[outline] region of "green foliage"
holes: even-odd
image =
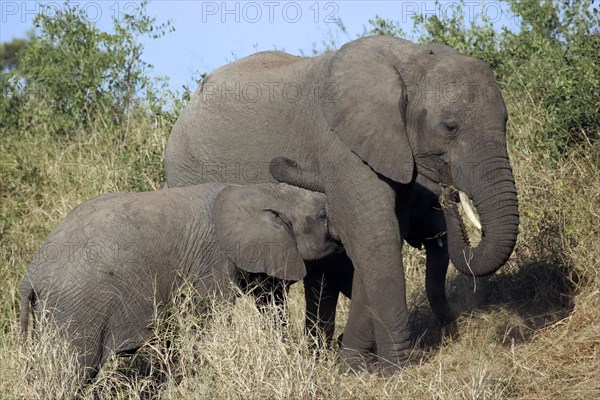
[[[0,44],[0,71],[9,70],[18,67],[19,59],[19,54],[26,46],[29,42],[33,36],[33,31],[29,31],[26,38],[16,38],[8,42]]]
[[[101,32],[93,23],[86,19],[85,12],[74,3],[67,3],[61,8],[44,7],[33,21],[39,33],[30,39],[19,54],[15,63],[18,67],[2,75],[2,82],[6,88],[0,108],[6,113],[21,118],[12,118],[5,122],[5,127],[35,133],[41,131],[71,136],[77,131],[93,132],[99,129],[119,132],[119,137],[122,142],[130,128],[129,124],[132,114],[143,112],[145,107],[144,96],[153,95],[153,82],[147,75],[148,66],[141,58],[143,47],[138,41],[139,36],[147,35],[157,38],[172,28],[169,22],[157,25],[154,18],[146,16],[146,2],[142,2],[133,14],[123,14],[120,19],[113,17],[113,33]]]
[[[511,10],[522,17],[519,33],[504,31],[502,51],[504,62],[499,71],[506,90],[512,95],[527,98],[532,106],[539,109],[543,117],[543,125],[539,130],[537,139],[546,146],[551,154],[562,154],[570,147],[581,144],[590,144],[600,139],[600,48],[600,26],[597,12],[590,11],[591,1],[553,3],[548,1],[539,6],[533,1],[519,1],[510,0]]]
[[[592,0],[578,2],[568,1],[507,0],[510,11],[519,22],[519,32],[512,32],[505,27],[499,33],[484,15],[480,24],[476,24],[474,20],[466,24],[463,10],[466,2],[460,1],[454,13],[444,13],[441,3],[437,3],[439,14],[430,16],[419,15],[414,18],[415,27],[421,42],[436,42],[446,44],[464,53],[483,60],[491,66],[508,100],[518,105],[511,116],[517,124],[527,123],[533,112],[538,123],[532,137],[528,138],[529,144],[538,147],[547,158],[558,159],[572,146],[591,144],[600,139],[600,36],[598,10],[592,7]],[[401,32],[389,21],[377,17],[375,21],[371,21],[372,33],[400,36]]]
[[[501,62],[501,53],[499,50],[499,38],[490,21],[483,17],[484,25],[477,25],[474,17],[467,28],[465,21],[464,1],[460,1],[456,6],[455,11],[448,9],[442,11],[441,5],[436,2],[439,12],[439,17],[437,14],[429,17],[418,15],[414,16],[413,21],[420,41],[424,43],[430,42],[434,42],[446,44],[464,53],[484,60],[495,70]]]
[[[406,35],[403,31],[398,25],[398,23],[388,19],[381,18],[380,16],[376,15],[374,19],[368,20],[369,24],[373,27],[370,33],[377,35],[403,37]]]

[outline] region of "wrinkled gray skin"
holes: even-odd
[[[408,244],[418,249],[425,248],[426,254],[426,291],[429,302],[445,333],[451,335],[455,333],[455,316],[448,303],[445,290],[445,281],[449,260],[444,214],[439,200],[442,193],[440,185],[418,174],[410,193],[408,207],[408,225],[405,239]],[[322,348],[331,345],[335,328],[335,318],[338,295],[342,293],[352,299],[352,285],[354,270],[351,260],[343,254],[333,256],[338,258],[335,268],[331,268],[331,258],[320,259],[309,264],[307,277],[303,279],[306,287],[318,287],[318,291],[305,290],[306,310],[306,330]],[[302,171],[296,163],[282,157],[277,157],[271,161],[270,172],[276,180],[290,180],[319,191],[324,191],[320,178],[310,171]],[[331,286],[324,297],[322,291],[324,282]],[[375,347],[375,342],[372,336],[372,346]],[[400,215],[402,210],[396,209]]]
[[[190,280],[200,295],[216,295],[232,301],[237,292],[236,288],[248,289],[251,282],[264,275],[287,281],[298,281],[306,275],[304,260],[319,259],[340,250],[339,243],[329,234],[325,195],[284,184],[260,184],[244,186],[214,183],[142,193],[106,194],[83,203],[71,212],[51,233],[31,264],[23,280],[21,292],[21,320],[23,336],[27,331],[30,304],[37,321],[41,313],[48,312],[51,323],[56,324],[79,352],[83,376],[92,378],[111,353],[132,353],[151,335],[152,318],[163,309],[174,289],[185,279]]]
[[[439,184],[430,181],[419,175],[413,187],[409,202],[409,225],[405,239],[408,244],[418,249],[424,248],[426,253],[426,291],[428,300],[433,311],[440,323],[445,333],[450,335],[455,333],[455,315],[450,307],[446,296],[445,283],[448,267],[449,259],[446,234],[446,225],[439,199],[441,192]],[[347,297],[352,298],[352,284],[354,268],[348,258],[340,255],[343,261],[336,264],[336,268],[330,268],[328,259],[322,259],[309,264],[307,276],[304,280],[305,284],[310,281],[309,287],[321,287],[321,282],[327,282],[331,287],[326,298],[319,292],[304,291],[307,309],[306,322],[307,331],[322,347],[331,346],[335,328],[335,318],[338,295],[336,291],[343,294]]]
[[[440,45],[417,45],[401,39],[377,36],[358,39],[333,52],[308,59],[279,52],[263,52],[238,60],[215,71],[204,80],[175,124],[167,145],[165,162],[167,183],[171,187],[214,181],[245,183],[269,180],[268,165],[273,158],[280,156],[296,161],[302,169],[313,169],[320,175],[329,206],[331,224],[339,234],[355,269],[351,310],[345,332],[342,355],[348,360],[371,349],[373,331],[378,355],[394,365],[402,365],[408,359],[410,342],[401,246],[408,224],[406,213],[411,184],[417,171],[428,179],[463,191],[474,203],[481,218],[483,239],[475,249],[468,243],[456,206],[457,194],[453,190],[446,193],[449,206],[445,211],[448,234],[448,251],[453,263],[461,272],[474,276],[492,274],[506,262],[515,245],[519,221],[516,189],[507,153],[505,133],[507,111],[491,70],[482,62]],[[289,183],[297,184],[292,170]],[[321,295],[328,296],[326,284]]]

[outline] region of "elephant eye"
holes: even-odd
[[[321,209],[319,212],[318,217],[320,221],[325,222],[327,221],[327,213],[326,209]]]
[[[443,123],[445,130],[448,135],[453,136],[457,134],[459,128],[458,124],[455,120],[451,119],[446,119]]]

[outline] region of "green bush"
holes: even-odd
[[[4,90],[0,110],[10,118],[4,119],[3,128],[35,134],[39,132],[71,136],[78,131],[85,131],[89,134],[99,130],[118,132],[119,139],[123,141],[129,131],[132,115],[148,112],[149,106],[162,105],[157,101],[151,103],[145,100],[150,97],[156,100],[155,81],[148,77],[147,71],[151,66],[141,59],[143,47],[138,41],[139,36],[148,35],[157,39],[173,28],[170,23],[157,24],[146,13],[146,2],[142,2],[133,14],[122,14],[120,19],[113,17],[113,34],[101,31],[85,17],[85,11],[76,4],[66,3],[59,9],[47,7],[33,19],[38,32],[24,43],[18,43],[20,51],[6,54],[1,80]],[[2,47],[10,50],[10,42]]]

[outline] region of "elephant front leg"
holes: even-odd
[[[442,239],[425,240],[426,258],[426,289],[428,300],[433,311],[440,322],[445,335],[453,336],[456,332],[455,322],[456,318],[448,303],[445,287],[445,283],[448,267],[449,260],[446,237]]]
[[[401,246],[401,234],[396,212],[396,193],[389,183],[379,176],[355,154],[350,151],[335,135],[322,135],[332,140],[323,140],[319,145],[321,158],[319,171],[320,181],[318,187],[325,191],[328,199],[329,220],[333,229],[337,232],[354,267],[354,281],[359,278],[364,288],[364,296],[351,302],[351,314],[361,315],[346,326],[345,335],[362,336],[367,324],[361,322],[366,311],[373,320],[372,327],[379,356],[391,364],[400,366],[408,359],[410,339]],[[305,177],[295,163],[288,163],[285,167],[292,170],[294,178],[291,183],[305,187]],[[346,348],[367,354],[373,349],[360,341],[345,340]],[[406,184],[399,197],[402,209],[408,199],[408,188]],[[280,181],[286,181],[284,176]]]
[[[356,156],[353,161],[339,161],[345,167],[339,171],[341,174],[323,182],[328,199],[332,225],[341,237],[344,247],[354,266],[354,284],[359,278],[364,290],[364,295],[353,299],[351,305],[351,315],[355,316],[347,324],[344,334],[345,353],[351,350],[368,355],[372,350],[371,343],[359,339],[371,334],[367,331],[372,329],[380,358],[394,365],[402,366],[409,356],[410,334],[406,302],[405,281],[402,259],[400,227],[395,212],[396,194],[389,184],[383,181]],[[372,317],[372,324],[362,322]]]
[[[260,313],[268,317],[272,316],[278,321],[273,321],[282,326],[287,326],[286,310],[287,306],[286,302],[289,289],[291,282],[280,279],[261,273],[253,273],[243,272],[243,278],[240,283],[240,287],[244,293],[252,295],[254,298],[256,306]],[[274,315],[271,311],[275,311]]]
[[[358,275],[355,275],[353,280],[352,289],[352,305],[342,340],[342,345],[341,356],[345,363],[353,370],[368,370],[370,366],[374,364],[375,359],[373,353],[376,347],[373,321],[370,315],[370,311],[366,299],[363,284]]]

